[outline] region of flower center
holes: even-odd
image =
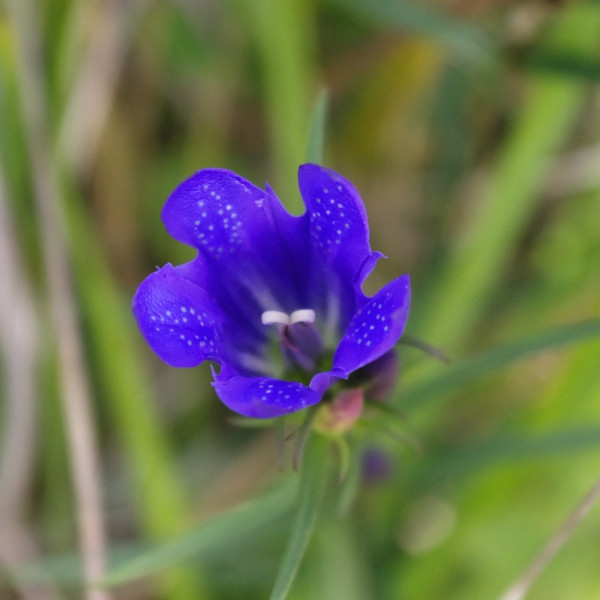
[[[264,325],[278,324],[279,346],[285,372],[300,370],[306,372],[313,372],[319,359],[323,353],[324,348],[320,333],[315,326],[316,314],[312,309],[300,309],[289,314],[278,311],[264,311],[260,319]]]

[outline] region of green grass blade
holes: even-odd
[[[449,367],[435,375],[427,378],[423,381],[415,383],[396,399],[397,403],[407,410],[423,406],[436,400],[440,400],[459,387],[508,365],[523,357],[539,352],[557,348],[573,343],[600,336],[600,318],[579,323],[563,326],[514,342],[506,344],[454,366]]]
[[[326,441],[314,434],[309,442],[303,460],[298,500],[297,511],[290,538],[287,545],[271,595],[269,600],[283,600],[287,596],[295,577],[313,531],[319,512],[327,480],[328,468]]]
[[[186,492],[177,474],[175,460],[167,433],[162,426],[153,404],[154,400],[140,354],[141,339],[136,331],[128,300],[121,296],[114,283],[90,223],[76,197],[72,196],[68,205],[69,241],[82,308],[88,329],[91,350],[98,376],[98,384],[106,399],[112,425],[126,452],[134,481],[135,498],[144,530],[152,540],[161,540],[183,532],[188,525],[189,508]],[[201,572],[197,569],[193,571],[181,571],[165,573],[165,589],[169,590],[167,597],[176,600],[198,599],[207,597],[202,589]]]
[[[427,296],[431,303],[419,318],[414,312],[412,325],[421,337],[435,344],[452,345],[458,347],[484,312],[501,282],[509,261],[518,248],[524,231],[537,205],[538,195],[551,164],[550,160],[567,138],[585,100],[587,87],[579,81],[572,78],[539,75],[532,80],[529,93],[500,155],[487,190],[465,231],[460,233],[460,237],[437,285]],[[583,57],[595,55],[600,37],[600,5],[592,3],[574,3],[565,5],[544,45],[544,49],[566,52]]]
[[[444,14],[420,3],[403,1],[379,0],[372,0],[368,2],[361,0],[329,0],[330,4],[345,12],[353,14],[364,23],[369,23],[379,28],[386,29],[397,29],[429,37],[461,57],[476,63],[490,62],[495,53],[495,45],[492,40],[476,27],[444,15]]]
[[[499,437],[473,447],[462,449],[456,452],[446,454],[443,458],[430,465],[428,469],[423,469],[423,475],[426,479],[442,476],[452,476],[465,471],[469,472],[476,468],[487,468],[492,465],[521,460],[557,457],[563,457],[569,453],[580,452],[596,448],[600,445],[600,426],[572,428],[535,436],[510,434]]]
[[[500,465],[524,460],[543,459],[556,457],[563,458],[575,452],[583,452],[597,448],[600,444],[600,427],[576,427],[539,435],[524,435],[508,434],[471,447],[452,452],[445,453],[443,457],[428,464],[426,469],[422,469],[419,474],[419,479],[430,481],[440,478],[447,477],[454,479],[457,475],[470,474],[477,469],[487,469],[494,465]]]
[[[325,139],[329,96],[327,89],[323,88],[318,95],[313,112],[312,123],[306,157],[307,162],[319,164],[323,164],[324,160]]]
[[[246,503],[196,527],[184,535],[168,543],[156,547],[122,563],[108,573],[105,579],[99,583],[104,586],[115,586],[169,567],[180,564],[193,557],[225,549],[232,545],[239,545],[246,539],[252,539],[262,530],[289,512],[293,504],[297,486],[288,483],[270,492],[259,498]]]
[[[22,565],[0,573],[0,590],[3,582],[17,582],[21,584],[42,584],[47,583],[65,585],[80,585],[82,580],[82,565],[81,556],[70,554],[64,555],[45,557],[33,563]],[[134,547],[126,546],[112,547],[107,557],[109,566],[121,564],[123,561],[127,561],[140,554],[142,546],[138,544]]]
[[[524,61],[524,68],[536,71],[552,73],[566,77],[570,77],[586,79],[592,82],[596,82],[600,81],[600,61],[594,58],[572,56],[568,54],[537,53]]]
[[[168,542],[112,548],[108,557],[109,567],[107,575],[98,585],[106,587],[116,586],[181,564],[191,559],[207,558],[229,552],[232,548],[260,542],[262,533],[291,512],[297,493],[297,480],[290,480],[259,497],[216,516]],[[81,559],[75,556],[50,557],[6,572],[6,578],[28,583],[50,582],[61,583],[79,583],[81,579]]]
[[[274,188],[289,210],[297,214],[304,211],[296,183],[296,173],[307,145],[308,106],[312,75],[311,55],[312,41],[312,17],[308,4],[299,0],[238,0],[244,7],[260,55],[264,85],[264,93],[271,140],[272,161],[275,172]]]

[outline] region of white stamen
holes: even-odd
[[[291,323],[290,316],[285,313],[279,311],[269,310],[262,313],[261,320],[263,325],[277,324],[288,325]]]
[[[302,309],[291,312],[291,316],[283,312],[274,310],[269,310],[262,313],[261,320],[263,325],[277,324],[288,325],[302,322],[307,323],[314,323],[316,318],[315,312],[311,309]]]
[[[314,323],[316,317],[315,312],[311,309],[302,309],[291,312],[290,319],[291,324],[297,323],[299,322]]]

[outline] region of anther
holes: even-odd
[[[290,318],[290,324],[301,323],[314,323],[316,318],[315,312],[311,309],[301,309],[295,311],[291,313]]]
[[[294,311],[289,315],[280,311],[270,310],[263,312],[261,316],[261,321],[263,325],[277,324],[286,325],[292,325],[298,323],[314,323],[316,318],[315,312],[311,309],[300,309],[295,311]]]
[[[262,313],[261,320],[263,325],[277,324],[288,325],[291,323],[291,319],[289,315],[279,311],[269,310]]]

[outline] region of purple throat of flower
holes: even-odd
[[[146,341],[161,359],[173,367],[192,367],[211,360],[216,394],[235,413],[252,418],[272,418],[291,413],[333,398],[333,389],[360,387],[366,400],[383,400],[394,384],[398,369],[394,347],[402,334],[409,314],[410,284],[408,275],[399,276],[369,298],[362,292],[362,284],[382,255],[371,250],[366,212],[360,196],[352,184],[334,171],[310,163],[299,167],[299,188],[307,210],[302,216],[290,216],[268,184],[264,191],[231,171],[220,169],[203,169],[179,185],[168,198],[161,215],[169,235],[199,251],[195,259],[179,266],[167,264],[142,281],[133,300],[133,314]]]

